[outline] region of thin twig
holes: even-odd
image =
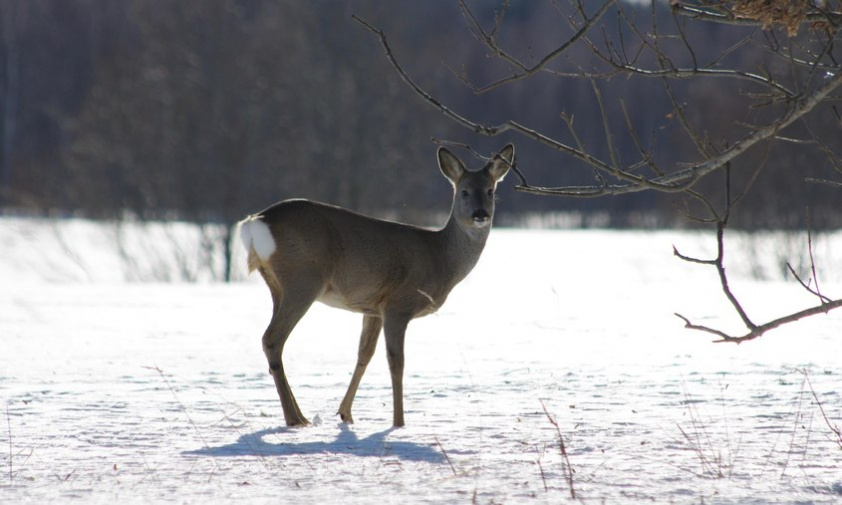
[[[693,433],[688,433],[681,425],[677,424],[679,431],[698,458],[702,468],[702,473],[690,472],[701,477],[714,478],[722,478],[727,477],[723,469],[728,469],[728,475],[730,476],[733,464],[731,447],[727,427],[727,417],[724,418],[726,426],[726,447],[728,455],[727,461],[723,456],[723,449],[715,444],[711,435],[687,389],[686,384],[683,384],[685,401]]]
[[[766,167],[767,161],[773,146],[773,142],[766,141],[766,149],[762,157],[754,169],[747,182],[744,184],[741,192],[729,202],[731,208],[735,207],[746,195],[757,180],[762,170]]]
[[[611,6],[615,4],[615,0],[607,0],[594,15],[589,18],[581,11],[584,22],[572,37],[547,54],[535,65],[528,66],[502,49],[496,41],[494,35],[499,28],[500,20],[496,22],[494,32],[487,34],[472,11],[467,5],[464,0],[460,0],[459,5],[471,31],[479,41],[483,43],[498,57],[513,67],[517,69],[516,73],[492,82],[483,86],[476,86],[461,75],[456,75],[459,80],[477,94],[483,94],[502,86],[531,76],[543,70],[553,61],[580,40],[605,14]]]
[[[250,441],[250,437],[246,437],[240,430],[227,412],[216,402],[216,407],[230,426],[236,433],[241,440],[243,440],[256,455],[266,470],[271,470],[271,466],[264,452],[260,446],[260,444],[255,444]],[[237,412],[243,412],[241,407],[237,406],[237,410],[234,411],[234,415]]]
[[[546,445],[540,453],[536,462],[538,466],[543,485],[545,492],[548,492],[549,490],[547,482],[546,477],[541,461],[546,451]]]
[[[456,147],[466,150],[478,159],[484,162],[490,161],[490,158],[481,154],[477,151],[470,145],[466,143],[460,142],[441,139],[434,137],[433,136],[432,140],[434,144]]]
[[[678,313],[673,314],[683,320],[685,324],[685,328],[687,329],[705,332],[715,335],[719,337],[724,341],[733,338],[732,336],[722,331],[702,325],[693,324],[688,318]]]
[[[452,472],[454,476],[458,475],[456,470],[449,456],[441,443],[437,437],[433,437],[435,441],[442,453]]]
[[[715,265],[717,260],[715,259],[709,260],[705,260],[692,257],[683,254],[679,252],[675,245],[673,248],[673,255],[684,261],[694,263],[706,265]]]
[[[618,157],[618,151],[615,145],[615,140],[610,125],[607,112],[603,101],[601,92],[595,80],[591,80],[591,85],[600,113],[604,131],[604,135],[607,143],[607,148],[613,169],[614,172],[619,173],[623,172]]]
[[[664,175],[663,171],[655,163],[653,154],[645,148],[640,140],[629,113],[625,100],[621,100],[620,104],[623,114],[627,129],[638,152],[641,158],[642,163],[649,167],[658,177]],[[653,133],[651,143],[655,144],[655,134]]]
[[[412,88],[415,93],[419,95],[432,105],[437,108],[444,114],[461,125],[471,129],[478,133],[482,133],[486,135],[495,135],[509,129],[504,126],[496,127],[488,127],[474,123],[456,113],[437,100],[417,85],[409,76],[398,63],[394,56],[383,31],[375,27],[356,15],[352,15],[352,19],[359,23],[367,29],[378,36],[385,51],[387,58],[403,80]]]
[[[819,399],[814,389],[810,380],[806,369],[795,369],[804,375],[807,384],[825,422],[830,431],[835,435],[835,442],[842,450],[842,429],[832,424],[825,411],[822,403]]]
[[[842,182],[825,179],[820,179],[808,177],[809,178],[805,178],[805,182],[817,183],[831,186],[839,188],[842,188]]]
[[[810,260],[810,265],[814,283],[815,285],[815,294],[824,302],[830,301],[830,299],[823,295],[820,288],[813,251],[812,224],[811,214],[808,206],[805,210],[806,225],[808,240],[808,252]]]
[[[542,400],[539,400],[546,416],[550,423],[555,427],[560,445],[560,452],[562,459],[562,470],[568,485],[571,499],[576,499],[575,493],[573,470],[569,460],[562,434],[560,427],[557,421],[551,416]]]
[[[674,93],[668,79],[664,78],[663,84],[666,94],[672,105],[672,110],[674,114],[678,119],[682,127],[694,144],[698,153],[706,159],[710,159],[716,154],[713,146],[707,141],[703,139],[691,124],[684,112],[684,109],[679,102]]]
[[[832,301],[827,297],[823,295],[816,290],[809,286],[809,282],[805,282],[797,273],[790,263],[788,262],[785,264],[789,271],[800,285],[807,291],[820,299],[824,303],[828,303]]]
[[[833,301],[829,298],[821,293],[815,262],[813,251],[812,229],[809,207],[805,210],[806,220],[806,224],[808,239],[808,251],[810,262],[810,267],[812,275],[812,280],[816,288],[810,287],[810,283],[803,281],[799,275],[795,271],[791,264],[787,262],[786,265],[790,272],[806,291],[807,291],[820,299],[821,303],[829,303]]]
[[[788,449],[784,451],[786,455],[782,467],[780,479],[784,479],[790,459],[794,451],[795,440],[802,413],[802,407],[805,389],[804,387],[807,379],[806,374],[804,375],[799,393],[797,403],[797,408],[794,414],[793,426]]]
[[[143,368],[155,371],[158,373],[173,396],[182,411],[195,431],[205,448],[210,454],[211,450],[209,445],[189,413],[172,386],[169,382],[161,369],[156,365],[154,366],[144,366]],[[221,470],[215,457],[212,458],[216,470]]]
[[[13,482],[13,451],[12,434],[8,401],[6,404],[6,412],[7,424],[9,439],[9,483],[12,484]]]

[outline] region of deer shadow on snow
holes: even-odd
[[[405,441],[386,441],[387,436],[396,429],[392,428],[361,438],[344,423],[338,423],[339,433],[333,441],[316,441],[293,443],[280,441],[272,442],[264,439],[267,435],[281,434],[300,429],[283,427],[261,430],[253,433],[243,434],[233,443],[215,447],[209,446],[196,450],[183,452],[187,455],[219,457],[254,456],[262,457],[325,454],[337,454],[364,457],[395,457],[407,461],[418,461],[434,463],[443,463],[447,458],[431,444],[422,444]]]

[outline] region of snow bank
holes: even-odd
[[[109,283],[120,282],[207,282],[220,280],[224,277],[225,259],[223,244],[227,236],[225,228],[219,225],[198,225],[181,222],[155,222],[121,221],[102,222],[79,219],[4,218],[0,219],[0,279],[9,282]],[[242,276],[245,270],[241,268],[236,271]],[[240,245],[236,244],[235,250],[239,253]]]

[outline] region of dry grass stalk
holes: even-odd
[[[570,463],[563,437],[559,424],[551,415],[548,411],[545,404],[541,401],[542,408],[549,422],[555,427],[560,445],[560,452],[562,459],[562,469],[564,476],[569,488],[570,498],[572,499],[576,499],[576,495],[574,487],[574,472]]]

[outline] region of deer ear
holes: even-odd
[[[439,167],[444,176],[450,180],[455,185],[458,183],[462,176],[467,170],[462,162],[457,157],[444,147],[440,147],[437,154]]]
[[[514,148],[513,144],[508,144],[498,153],[494,157],[491,164],[488,169],[491,176],[498,182],[503,179],[515,161],[514,154]]]

